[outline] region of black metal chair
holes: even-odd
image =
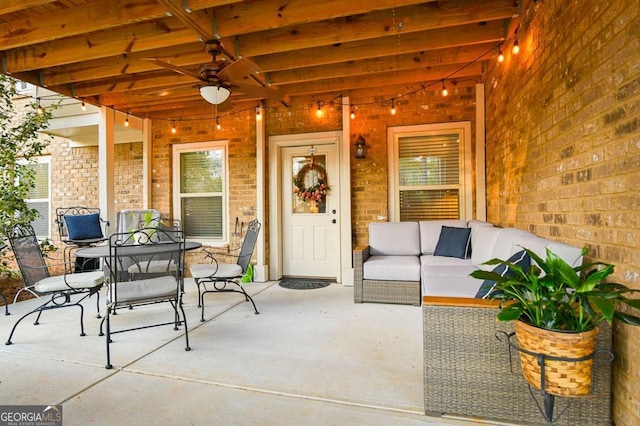
[[[218,253],[208,250],[203,250],[207,253],[206,258],[212,259],[210,264],[193,264],[190,268],[191,275],[195,280],[199,294],[199,302],[198,306],[201,307],[201,321],[204,322],[204,295],[208,293],[217,292],[235,292],[243,294],[246,300],[251,302],[255,310],[255,314],[259,314],[254,301],[250,295],[246,292],[241,283],[241,279],[246,272],[249,266],[257,240],[261,225],[256,218],[249,223],[239,252],[237,256],[236,264],[218,262],[215,257],[229,256],[229,253]],[[207,288],[207,283],[211,284],[212,288]],[[229,283],[236,287],[228,287]]]
[[[76,249],[97,244],[107,240],[107,229],[110,223],[100,217],[100,208],[77,206],[71,207],[62,207],[56,208],[56,223],[60,240],[65,244],[63,256],[65,262],[71,263],[73,255]],[[78,273],[87,270],[96,270],[99,266],[96,259],[89,259],[76,258],[74,268]]]
[[[186,341],[185,350],[190,351],[188,335],[187,319],[182,305],[185,253],[185,242],[183,232],[173,229],[165,229],[158,227],[140,229],[132,232],[112,234],[109,239],[109,256],[106,260],[110,274],[109,287],[106,314],[100,326],[100,335],[106,335],[101,331],[106,324],[107,369],[112,369],[111,353],[112,335],[120,333],[166,325],[174,325],[174,331],[183,323]],[[117,309],[123,307],[127,308],[158,304],[166,301],[173,307],[173,320],[112,330],[111,320]],[[121,315],[133,315],[141,309],[132,309]]]
[[[47,296],[48,300],[24,315],[14,324],[6,344],[11,344],[13,335],[19,323],[28,316],[37,312],[38,314],[34,324],[38,325],[43,311],[71,306],[76,306],[80,308],[80,320],[81,336],[85,336],[83,320],[84,308],[80,302],[94,294],[98,294],[97,305],[99,309],[99,291],[104,281],[104,275],[102,271],[67,273],[68,269],[64,263],[56,265],[47,265],[32,225],[15,225],[6,229],[6,234],[9,240],[16,260],[18,264],[27,289],[39,297]],[[64,266],[64,275],[51,276],[49,267]],[[72,300],[75,296],[80,296],[76,301]]]
[[[10,313],[8,309],[8,302],[6,298],[2,292],[0,290],[0,298],[3,300],[5,308],[5,315],[10,315]],[[2,242],[0,242],[0,251],[4,257],[6,246],[7,245]]]

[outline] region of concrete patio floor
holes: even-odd
[[[113,370],[106,370],[105,338],[98,335],[99,319],[95,318],[95,298],[85,302],[85,337],[79,337],[79,309],[71,308],[44,312],[39,326],[33,326],[34,317],[23,320],[15,333],[12,345],[0,345],[0,403],[4,405],[63,405],[64,425],[156,425],[469,425],[481,423],[464,420],[426,417],[423,410],[422,316],[420,307],[353,303],[353,288],[335,284],[317,290],[290,290],[282,288],[275,282],[245,284],[246,288],[253,296],[261,315],[256,315],[240,294],[209,294],[206,300],[205,323],[200,322],[195,283],[188,278],[184,301],[189,327],[190,352],[185,351],[184,331],[165,326],[115,335],[112,347]],[[173,316],[168,304],[121,310],[112,320],[113,329]],[[10,306],[11,316],[0,316],[0,338],[5,342],[14,323],[38,301],[29,300]]]

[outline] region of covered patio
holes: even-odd
[[[207,394],[217,391],[231,414],[220,422],[267,423],[290,413],[294,420],[322,423],[332,413],[336,423],[377,424],[435,421],[421,414],[422,326],[419,307],[352,304],[352,251],[368,242],[368,224],[401,219],[398,134],[454,127],[459,132],[460,196],[451,206],[455,218],[486,220],[498,226],[522,229],[542,237],[589,249],[585,260],[616,264],[614,280],[640,290],[640,225],[638,221],[640,170],[640,76],[640,6],[636,0],[586,1],[538,0],[375,0],[331,1],[137,0],[7,0],[0,5],[0,71],[30,84],[21,101],[48,104],[61,93],[66,99],[50,131],[56,137],[46,155],[50,162],[50,206],[97,205],[111,222],[122,208],[152,208],[180,220],[180,149],[204,147],[223,151],[226,185],[218,205],[224,205],[218,239],[203,242],[219,248],[231,244],[235,223],[258,219],[263,225],[254,258],[257,281],[252,288],[263,313],[256,318],[250,309],[223,295],[210,305],[220,314],[201,325],[193,321],[193,352],[185,353],[179,342],[148,332],[149,342],[134,339],[126,351],[114,350],[115,372],[102,370],[103,341],[93,333],[80,339],[70,318],[64,335],[49,341],[45,326],[22,325],[14,346],[0,348],[6,372],[11,358],[19,368],[1,382],[2,399],[19,403],[64,403],[68,421],[117,419],[127,424],[126,401],[135,400],[135,412],[186,413],[202,413],[205,405],[216,415],[216,401]],[[286,221],[296,182],[286,165],[298,156],[307,158],[324,148],[330,189],[325,213],[309,217],[323,220],[324,235],[337,236],[327,252],[335,255],[329,268],[318,268],[339,283],[326,290],[337,298],[289,298],[273,283],[284,275],[305,275],[306,259],[295,274],[288,274],[286,241],[294,241]],[[614,323],[611,415],[616,426],[640,425],[638,378],[640,374],[640,328]],[[223,85],[230,91],[229,101],[213,103],[204,99],[199,88]],[[411,359],[395,357],[396,338],[407,342]],[[206,41],[221,40],[224,52],[205,53]],[[158,393],[157,382],[170,383],[170,396]],[[136,379],[150,380],[144,392],[135,392]],[[124,388],[132,391],[110,406],[106,404]],[[42,373],[20,382],[36,364]],[[365,155],[356,155],[355,143],[365,141]],[[13,317],[1,317],[1,335]],[[197,417],[194,424],[210,423],[208,417]],[[234,63],[236,71],[216,74]],[[174,353],[177,363],[162,367]],[[259,417],[242,422],[248,412]],[[320,321],[305,321],[315,313]],[[316,333],[325,339],[307,340]]]

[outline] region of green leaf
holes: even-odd
[[[522,306],[518,303],[513,303],[501,309],[497,316],[498,320],[506,322],[515,320],[521,317],[523,312]]]

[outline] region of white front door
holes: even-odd
[[[335,278],[339,276],[340,268],[340,247],[338,215],[339,201],[338,159],[336,143],[283,147],[281,159],[282,185],[281,191],[282,213],[282,245],[283,251],[282,260],[283,276]]]

